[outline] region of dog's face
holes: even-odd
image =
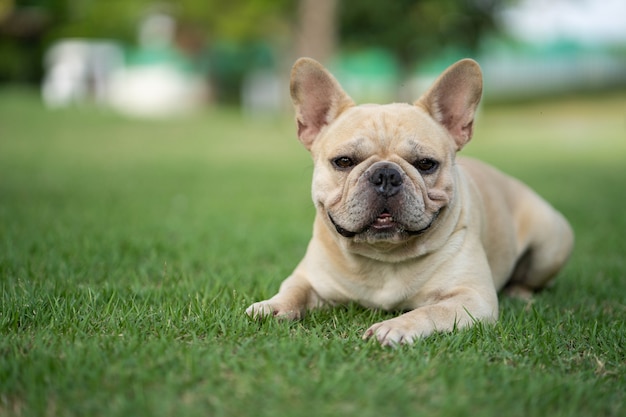
[[[400,242],[423,233],[432,226],[441,210],[448,204],[453,192],[453,180],[451,171],[455,150],[446,131],[419,108],[411,105],[393,104],[394,105],[353,107],[347,110],[322,133],[311,149],[315,162],[313,186],[313,198],[318,210],[325,214],[328,220],[339,234],[359,242],[375,243],[382,242]]]
[[[413,105],[401,104],[355,106],[333,77],[317,62],[306,59],[297,62],[292,73],[291,90],[296,112],[299,140],[311,151],[315,164],[312,195],[317,209],[329,228],[344,238],[360,244],[385,247],[399,245],[436,227],[440,215],[450,202],[455,192],[454,158],[456,153],[471,137],[474,113],[480,97],[482,83],[479,68],[472,60],[461,61],[444,73],[429,92]]]

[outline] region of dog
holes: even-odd
[[[505,287],[529,294],[550,284],[569,257],[574,243],[574,234],[567,220],[543,199],[521,182],[478,160],[455,156],[472,137],[475,114],[482,95],[482,73],[478,64],[470,58],[458,61],[443,72],[426,93],[413,104],[356,105],[332,75],[318,62],[309,58],[299,58],[291,71],[290,92],[295,111],[298,139],[311,154],[314,162],[312,196],[316,210],[312,237],[304,257],[291,275],[283,281],[277,294],[270,299],[252,304],[245,312],[255,318],[270,316],[299,320],[307,310],[353,302],[369,308],[401,312],[398,316],[372,325],[363,335],[364,339],[376,338],[382,345],[410,344],[435,332],[446,332],[470,326],[478,322],[496,322],[498,315],[498,292]]]

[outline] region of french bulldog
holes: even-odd
[[[311,154],[314,162],[312,196],[316,211],[312,237],[304,257],[291,275],[283,281],[277,294],[270,299],[252,304],[245,312],[254,318],[272,316],[298,320],[308,310],[352,302],[371,308],[398,311],[398,316],[372,325],[363,335],[364,339],[374,338],[384,345],[410,344],[435,332],[445,332],[470,326],[477,322],[494,322],[498,316],[498,292],[505,287],[531,293],[548,285],[567,260],[573,247],[574,234],[566,219],[543,199],[521,182],[478,160],[455,156],[472,137],[475,114],[482,95],[482,74],[479,65],[469,58],[451,65],[414,104],[356,105],[336,80],[320,63],[308,58],[300,58],[291,71],[290,92],[295,109],[298,139]]]

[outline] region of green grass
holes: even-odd
[[[391,314],[366,310],[354,305],[312,313],[300,322],[250,321],[243,313],[248,304],[272,295],[306,250],[313,214],[309,188],[312,166],[306,151],[296,142],[291,120],[249,121],[230,111],[216,110],[182,120],[154,122],[132,121],[95,108],[46,111],[30,93],[3,89],[0,98],[0,416],[407,416],[618,416],[626,414],[626,240],[623,235],[626,225],[626,95],[483,108],[473,141],[463,153],[478,156],[525,180],[570,218],[578,238],[573,257],[554,287],[536,296],[532,304],[502,297],[499,323],[434,337],[392,351],[360,339],[365,328]]]

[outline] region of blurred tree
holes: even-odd
[[[290,0],[167,0],[109,0],[105,1],[89,0],[0,0],[0,59],[0,81],[35,81],[41,74],[41,55],[46,46],[57,39],[70,37],[115,39],[131,45],[136,41],[138,23],[150,12],[166,12],[177,19],[184,49],[192,53],[202,49],[206,40],[219,39],[237,43],[255,42],[261,39],[284,44],[289,41],[292,29],[291,24],[296,5]]]
[[[314,58],[323,62],[329,59],[335,52],[337,40],[337,6],[338,0],[300,0],[297,21],[295,52],[297,57],[302,56],[306,56]]]
[[[304,41],[312,46],[318,43],[320,59],[324,59],[337,38],[343,49],[381,47],[393,53],[407,69],[418,60],[431,57],[450,46],[470,50],[475,48],[481,35],[494,28],[494,13],[501,0],[395,0],[391,1],[369,0],[350,1],[346,0],[227,0],[0,0],[3,6],[0,10],[0,81],[15,80],[34,80],[41,71],[41,55],[46,45],[58,38],[71,37],[116,39],[132,45],[135,41],[138,22],[150,12],[166,12],[179,21],[179,45],[190,54],[198,54],[216,41],[221,41],[238,48],[248,44],[259,45],[259,41],[274,45],[283,50],[300,49],[295,43]]]
[[[393,52],[406,68],[419,60],[437,55],[445,48],[453,46],[462,50],[472,51],[476,48],[482,34],[495,29],[494,14],[501,0],[398,0],[382,2],[378,0],[361,0],[357,2],[344,0],[340,4],[339,14],[340,22],[340,38],[345,48],[360,48],[364,46],[382,47]]]
[[[293,8],[289,0],[230,0],[226,2],[219,0],[111,0],[103,1],[81,0],[47,0],[64,5],[56,11],[61,11],[53,36],[58,37],[66,37],[77,36],[121,39],[130,42],[134,40],[136,27],[141,18],[151,12],[164,12],[172,15],[184,26],[192,26],[198,31],[206,36],[237,41],[246,41],[282,35],[287,36],[289,18]]]
[[[32,82],[37,80],[41,75],[41,67],[42,41],[46,30],[50,28],[52,24],[50,14],[40,7],[26,3],[24,7],[18,7],[20,1],[10,0],[0,0],[0,82],[7,81]]]

